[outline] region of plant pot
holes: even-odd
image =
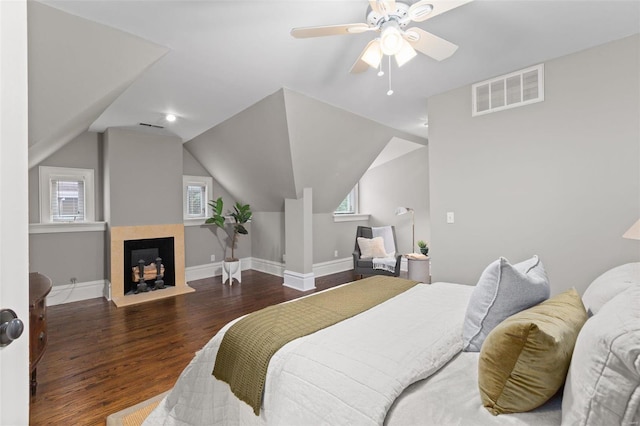
[[[236,278],[241,283],[241,271],[240,267],[241,265],[240,260],[230,260],[225,259],[222,263],[223,270],[222,279],[224,284],[228,279],[231,286],[233,283],[233,279]]]
[[[430,249],[426,248],[420,248],[420,250],[421,254],[426,255],[428,254],[428,250]]]

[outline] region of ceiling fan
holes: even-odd
[[[413,27],[405,29],[410,22],[421,22],[470,2],[470,0],[369,0],[369,6],[366,13],[366,23],[359,23],[295,28],[291,29],[291,36],[298,38],[305,38],[335,35],[357,34],[373,30],[381,35],[368,43],[351,69],[350,73],[359,73],[364,71],[369,67],[378,68],[384,55],[394,56],[398,66],[402,66],[420,52],[434,59],[441,61],[449,57],[457,50],[458,46],[418,27]]]

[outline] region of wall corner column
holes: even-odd
[[[315,277],[313,271],[313,223],[312,188],[304,188],[302,197],[298,199],[285,199],[285,246],[286,258],[283,285],[302,291],[307,291],[315,288]]]

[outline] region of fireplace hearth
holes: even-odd
[[[117,307],[127,306],[189,293],[195,290],[187,285],[185,279],[184,224],[166,224],[164,225],[118,226],[109,228],[110,236],[110,298]],[[140,278],[140,260],[143,261],[142,273],[144,286],[137,287],[141,283]],[[145,285],[149,291],[142,291]],[[158,263],[160,267],[158,272]]]

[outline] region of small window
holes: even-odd
[[[358,214],[358,185],[356,185],[349,193],[336,209],[334,214]]]
[[[212,177],[196,176],[183,176],[183,195],[184,201],[183,212],[184,220],[198,220],[205,219],[210,216],[209,212],[208,203],[211,193],[212,181]]]
[[[39,166],[40,182],[40,219],[41,223],[93,222],[95,220],[94,213],[94,169],[65,168],[59,167]]]

